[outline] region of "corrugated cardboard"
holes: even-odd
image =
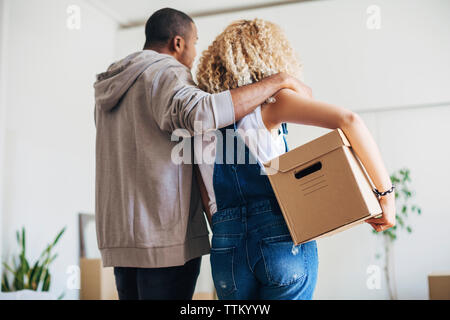
[[[115,284],[115,280],[113,268],[103,268],[101,259],[96,259],[80,258],[80,278],[81,282],[80,291],[80,300],[117,300],[118,296]]]
[[[433,273],[428,276],[429,294],[429,300],[450,300],[450,270],[449,272],[437,273]]]
[[[264,164],[270,181],[295,244],[307,242],[317,238],[337,233],[356,225],[371,217],[378,216],[382,213],[378,200],[372,189],[372,184],[362,165],[354,153],[348,140],[341,129],[336,129],[318,138],[292,150]]]

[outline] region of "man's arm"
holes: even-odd
[[[185,129],[180,135],[186,134],[186,129],[189,135],[199,134],[227,126],[240,119],[253,111],[258,106],[282,88],[288,88],[296,91],[309,90],[300,81],[284,73],[277,74],[266,78],[257,83],[248,85],[243,87],[215,94],[210,94],[199,89],[196,85],[189,70],[181,65],[172,65],[161,71],[153,85],[151,91],[151,99],[155,119],[161,130],[172,133],[178,129]]]
[[[295,78],[290,76],[286,73],[279,73],[268,77],[256,83],[237,88],[230,91],[234,107],[234,111],[236,122],[253,111],[258,106],[274,95],[280,90],[285,88],[294,90],[300,94],[311,96],[311,89]]]

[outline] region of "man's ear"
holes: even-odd
[[[175,52],[180,53],[184,50],[185,42],[184,44],[184,39],[180,36],[175,36],[172,41],[173,49]]]

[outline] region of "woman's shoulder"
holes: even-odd
[[[296,92],[290,89],[281,89],[273,98],[273,102],[262,105],[261,112],[263,121],[266,126],[269,130],[279,127],[283,121],[282,120],[284,114],[289,113],[289,108],[295,101],[297,94]]]

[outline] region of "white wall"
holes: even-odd
[[[450,213],[445,201],[450,189],[447,182],[450,177],[450,171],[445,164],[450,162],[448,122],[450,118],[450,26],[450,2],[445,0],[341,0],[337,1],[317,1],[195,19],[199,32],[198,53],[202,52],[231,21],[243,18],[251,19],[257,17],[273,21],[282,26],[304,63],[305,81],[312,87],[316,98],[346,107],[359,113],[376,139],[389,172],[405,167],[410,168],[416,197],[412,200],[423,208],[422,216],[412,217],[413,234],[401,233],[395,245],[395,266],[399,299],[428,299],[427,274],[433,271],[450,270],[450,236],[448,229]],[[382,250],[380,238],[372,234],[368,225],[363,225],[332,237],[319,240],[320,272],[315,299],[384,299],[388,297],[385,284],[378,290],[369,290],[366,285],[368,265],[383,265],[374,255]],[[119,31],[116,44],[116,59],[141,49],[144,41],[143,27]],[[323,128],[289,125],[289,145],[295,147],[329,131]],[[369,5],[378,5],[381,15],[381,29],[367,29]],[[208,269],[205,260],[204,271],[199,286],[206,287]]]
[[[3,209],[3,172],[4,174],[3,165],[4,153],[5,123],[6,125],[5,116],[5,104],[4,100],[5,94],[4,89],[5,79],[4,81],[5,71],[5,57],[6,29],[6,20],[7,16],[6,13],[4,0],[0,0],[0,70],[4,71],[0,73],[0,225],[2,227]],[[1,230],[2,228],[0,227],[0,257],[1,255],[2,241]],[[3,266],[1,263],[0,268],[0,276],[3,271]]]
[[[198,52],[201,53],[232,20],[243,19],[262,18],[278,23],[285,31],[292,44],[299,54],[305,66],[305,77],[314,90],[316,97],[328,100],[355,110],[436,102],[450,101],[450,91],[448,87],[450,80],[450,62],[448,58],[450,50],[450,2],[443,0],[381,0],[377,1],[363,0],[350,0],[328,1],[324,0],[287,5],[278,7],[205,17],[195,19],[199,32]],[[116,46],[116,58],[120,58],[133,51],[141,50],[145,39],[143,26],[119,31]],[[367,28],[366,23],[369,16],[366,11],[369,6],[376,4],[381,10],[381,28],[373,30]]]
[[[52,292],[57,295],[66,290],[66,298],[78,298],[78,291],[66,289],[68,265],[78,265],[78,228],[77,213],[82,212],[94,212],[95,139],[93,85],[96,73],[103,71],[112,62],[116,24],[84,1],[72,0],[6,0],[8,21],[6,60],[7,69],[0,69],[6,80],[5,93],[6,112],[5,133],[4,160],[3,219],[1,227],[3,247],[2,258],[6,258],[16,250],[15,231],[25,225],[27,233],[29,259],[35,259],[62,227],[67,225],[67,230],[56,249],[59,255],[51,269],[53,277]],[[70,30],[65,26],[68,15],[66,11],[69,5],[78,5],[81,10],[81,30]]]

